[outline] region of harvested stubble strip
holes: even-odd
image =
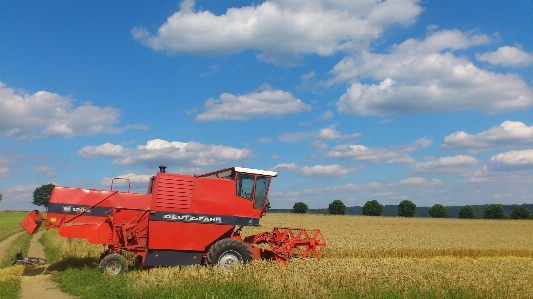
[[[16,265],[18,266],[12,266],[0,269],[0,282],[6,281],[11,279],[20,278],[24,270],[24,267],[20,265]]]

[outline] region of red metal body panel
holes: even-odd
[[[180,222],[172,223],[160,221],[150,221],[149,227],[150,235],[148,247],[151,249],[194,250],[192,251],[206,251],[207,246],[211,244],[214,240],[218,240],[222,236],[226,234],[234,228],[234,226],[230,225],[203,224],[197,223],[188,223]]]
[[[154,193],[154,199],[151,205],[151,210],[157,210],[179,212],[189,212],[191,207],[192,195],[194,187],[194,177],[185,175],[161,173],[157,175],[155,180]]]
[[[94,244],[116,245],[120,236],[122,235],[123,227],[129,225],[134,221],[136,227],[137,235],[144,234],[144,246],[146,246],[148,219],[147,215],[140,221],[136,217],[143,212],[148,214],[151,199],[151,195],[145,194],[121,193],[114,191],[109,191],[55,187],[50,198],[46,222],[46,228],[58,228],[60,236],[71,238],[83,238]],[[136,241],[136,243],[143,243],[143,241]],[[121,229],[112,229],[117,227]]]
[[[192,198],[193,198],[192,211],[197,213],[238,216],[249,217],[260,219],[261,215],[261,210],[255,209],[253,207],[253,202],[236,195],[236,185],[235,181],[231,180],[211,178],[202,178],[204,177],[195,179],[195,186]]]
[[[71,224],[67,224],[59,226],[58,230],[59,234],[63,237],[70,238],[80,238],[87,239],[89,243],[96,244],[112,244],[112,228],[110,224],[105,222],[105,218],[104,220],[96,223],[85,223],[79,222]]]

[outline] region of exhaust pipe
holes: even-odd
[[[161,173],[165,173],[166,171],[167,166],[163,165],[161,165],[159,166],[160,172]]]

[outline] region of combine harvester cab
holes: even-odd
[[[259,226],[259,221],[267,209],[269,184],[277,172],[235,167],[227,168],[200,175],[187,175],[166,173],[166,167],[162,165],[159,173],[151,178],[146,194],[113,191],[113,184],[110,191],[55,187],[50,198],[45,225],[47,229],[56,228],[62,237],[87,239],[89,243],[106,245],[106,251],[102,254],[99,267],[102,272],[116,274],[126,271],[128,266],[122,252],[127,251],[136,254],[144,267],[208,264],[224,267],[257,259],[272,259],[285,263],[292,258],[320,257],[327,244],[319,229],[279,228],[243,238],[240,233],[243,226]],[[33,211],[20,223],[31,235],[44,220],[38,211]]]

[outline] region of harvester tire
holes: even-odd
[[[114,253],[105,256],[99,263],[99,268],[100,272],[112,275],[117,275],[126,272],[128,268],[128,264],[126,258],[120,254]]]
[[[207,263],[211,265],[218,265],[223,268],[229,268],[233,266],[250,262],[252,260],[252,256],[250,251],[244,243],[234,239],[230,238],[226,238],[218,241],[209,249],[207,256]]]

